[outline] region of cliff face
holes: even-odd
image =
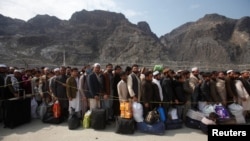
[[[139,63],[143,64],[156,63],[160,63],[161,61],[168,60],[167,52],[154,33],[152,33],[150,28],[146,22],[138,23],[138,25],[131,24],[125,17],[123,14],[103,11],[92,11],[90,12],[83,10],[82,11],[74,13],[71,18],[67,21],[46,15],[38,15],[26,22],[12,19],[2,16],[3,22],[0,27],[0,45],[1,55],[3,58],[3,62],[7,61],[8,64],[19,64],[26,60],[27,63],[32,64],[52,64],[57,65],[62,64],[63,58],[63,52],[65,51],[66,60],[67,64],[74,65],[81,65],[92,62],[101,62],[105,63],[109,62],[114,63]]]
[[[209,64],[215,64],[213,63],[224,64],[224,63],[231,64],[249,64],[250,60],[245,57],[250,55],[250,39],[249,41],[250,33],[249,31],[250,27],[250,17],[244,17],[238,20],[232,19],[227,18],[223,16],[215,14],[209,14],[195,22],[185,24],[174,30],[170,33],[163,36],[160,39],[162,43],[169,51],[171,60],[178,61],[189,61],[193,62],[198,61],[205,62]]]
[[[204,62],[211,64],[248,64],[250,60],[248,59],[250,46],[250,17],[243,17],[240,19],[230,19],[221,15],[213,14],[206,15],[202,18],[195,22],[184,24],[171,32],[159,38],[152,32],[147,22],[140,22],[136,25],[129,22],[123,14],[98,10],[94,11],[89,11],[84,10],[74,13],[69,20],[61,20],[56,17],[45,15],[38,15],[26,22],[21,20],[11,18],[0,15],[0,54],[2,63],[14,65],[26,64],[35,65],[61,65],[63,62],[64,51],[66,58],[65,62],[69,65],[76,65],[80,66],[95,62],[99,62],[103,64],[109,63],[122,64],[130,64],[134,63],[151,65],[158,64],[164,64],[168,65],[170,61]]]

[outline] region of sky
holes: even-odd
[[[62,20],[69,20],[73,13],[84,10],[90,11],[97,10],[103,10],[113,12],[122,13],[131,23],[136,24],[141,21],[146,21],[149,25],[152,31],[159,37],[166,34],[170,32],[176,28],[188,22],[194,22],[203,17],[207,14],[211,14],[215,13],[234,19],[239,19],[245,16],[250,16],[250,0],[0,0],[0,14],[8,17],[20,19],[27,21],[37,15],[46,15],[55,16]]]

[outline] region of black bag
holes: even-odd
[[[43,120],[43,123],[58,124],[62,123],[63,122],[63,118],[62,117],[56,118],[53,116],[53,113],[46,113],[44,116],[42,122]]]
[[[168,130],[175,129],[179,129],[183,127],[183,121],[180,119],[176,119],[172,120],[167,120],[165,123],[165,129]]]
[[[106,125],[106,110],[104,109],[92,109],[91,115],[90,118],[91,127],[96,130],[100,130],[105,129]]]
[[[200,121],[193,119],[189,118],[191,117],[186,117],[185,125],[190,128],[195,129],[200,129],[200,127],[201,121]]]
[[[22,99],[21,97],[21,99],[17,99],[7,100],[3,101],[3,115],[4,127],[7,127],[12,129],[20,125],[27,123],[31,121],[31,99],[29,98]]]
[[[121,118],[122,117],[117,117],[116,122],[115,131],[116,133],[125,134],[133,134],[135,130],[135,122],[133,118],[129,119]]]
[[[208,134],[208,125],[205,124],[201,122],[200,124],[200,128],[201,130],[204,134]]]
[[[147,124],[153,124],[157,122],[158,122],[160,117],[158,111],[157,113],[156,107],[154,110],[150,111],[149,111],[144,120]]]
[[[44,111],[46,111],[42,118],[42,122],[45,123],[55,124],[59,124],[63,122],[63,117],[62,116],[58,118],[55,118],[53,115],[53,110],[52,109],[53,105],[47,105],[47,109]]]
[[[78,118],[74,108],[71,107],[72,112],[71,113],[69,116],[68,121],[68,127],[70,130],[77,129],[80,125],[80,119]]]

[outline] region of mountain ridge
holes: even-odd
[[[250,64],[248,57],[250,53],[250,17],[246,16],[239,19],[233,19],[217,14],[208,14],[194,22],[185,23],[170,32],[158,38],[151,30],[149,24],[145,21],[138,22],[137,24],[133,24],[121,13],[98,10],[90,11],[83,10],[73,13],[69,20],[61,20],[55,16],[43,15],[38,15],[30,19],[26,22],[18,19],[14,19],[0,15],[0,46],[2,63],[14,65],[19,65],[24,63],[32,65],[61,65],[63,60],[63,53],[65,50],[66,60],[67,64],[80,66],[95,62],[99,62],[103,64],[110,63],[129,65],[135,63],[145,65],[163,64],[167,66],[174,65],[179,68],[178,62],[190,62],[182,65],[186,67],[197,65],[192,62],[201,62],[206,65],[214,66],[224,64],[230,64],[234,65],[241,64]]]

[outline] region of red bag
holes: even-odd
[[[61,109],[59,101],[58,100],[56,101],[55,102],[53,106],[53,114],[54,118],[59,118],[61,115]]]

